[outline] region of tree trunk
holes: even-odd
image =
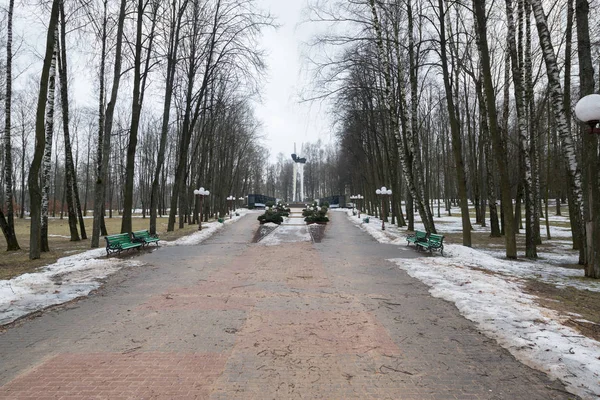
[[[507,168],[508,163],[506,149],[498,123],[495,99],[495,91],[493,85],[492,77],[489,73],[484,73],[484,92],[488,110],[489,122],[489,127],[495,153],[497,166],[500,175],[501,193],[501,217],[504,222],[502,226],[505,233],[506,253],[506,258],[517,258],[516,237],[512,223],[513,217],[513,210],[509,176]],[[473,8],[476,21],[477,39],[478,49],[481,61],[481,66],[484,71],[491,71],[491,67],[487,37],[487,24],[485,6],[485,0],[473,0]]]
[[[600,191],[598,183],[598,167],[600,159],[598,153],[598,139],[596,135],[583,133],[584,163],[587,177],[586,182],[587,193],[586,197],[587,203],[585,208],[586,236],[585,276],[592,278],[600,279]],[[576,12],[578,45],[579,69],[581,97],[594,93],[594,71],[592,62],[589,32],[589,4],[587,0],[576,0]]]
[[[98,170],[95,187],[94,218],[91,245],[92,248],[99,247],[99,240],[101,228],[104,224],[105,196],[108,172],[108,166],[110,155],[110,146],[114,112],[117,98],[121,75],[122,46],[125,15],[127,0],[121,0],[119,16],[118,20],[113,80],[113,84],[111,94],[111,98],[106,108],[106,113],[101,109],[100,118],[101,122],[99,126]],[[101,66],[101,76],[100,78],[101,96],[104,89],[104,72],[106,37],[106,26],[107,20],[105,14],[104,24]],[[102,108],[103,97],[101,97],[100,106]],[[107,4],[105,0],[105,13]]]
[[[56,28],[54,46],[52,59],[49,74],[48,93],[47,98],[45,136],[45,146],[43,160],[42,183],[41,243],[41,252],[49,252],[48,235],[48,219],[49,203],[50,181],[50,175],[52,167],[52,151],[53,141],[54,119],[55,98],[56,76],[56,64],[57,52],[58,28]]]
[[[546,67],[549,87],[550,99],[555,116],[557,129],[562,141],[564,154],[569,174],[569,188],[572,192],[575,220],[570,222],[578,224],[583,246],[580,250],[583,254],[583,259],[585,263],[586,245],[587,240],[586,237],[585,227],[583,223],[584,219],[583,194],[582,189],[581,172],[575,154],[575,148],[572,136],[568,129],[567,118],[564,111],[563,104],[564,96],[560,81],[560,73],[558,67],[556,56],[552,42],[541,0],[530,0],[532,8],[536,21],[539,40]]]
[[[30,244],[29,259],[39,259],[41,254],[41,211],[42,195],[39,182],[39,173],[45,146],[45,115],[50,71],[55,43],[55,32],[58,20],[58,0],[53,0],[48,29],[46,43],[46,49],[40,82],[40,86],[36,114],[35,142],[34,153],[28,177],[29,192],[31,205]]]
[[[512,64],[513,81],[515,93],[515,99],[518,122],[519,145],[522,162],[524,169],[524,182],[526,226],[526,257],[531,258],[537,258],[537,243],[535,218],[536,216],[535,207],[536,197],[534,193],[534,185],[532,173],[532,165],[530,157],[530,144],[527,136],[528,126],[526,107],[526,96],[523,75],[523,71],[524,67],[519,59],[515,37],[515,27],[512,4],[512,0],[505,0],[508,26],[508,46]],[[523,23],[519,21],[519,27]],[[521,17],[523,13],[519,13]],[[518,217],[520,222],[520,214]]]
[[[159,182],[165,159],[167,137],[169,128],[170,112],[173,90],[173,86],[178,56],[178,48],[181,26],[181,21],[188,3],[187,0],[181,4],[179,9],[176,8],[176,2],[173,2],[169,40],[169,46],[167,56],[167,72],[165,89],[165,93],[160,140],[156,168],[152,181],[150,205],[150,224],[149,229],[151,234],[156,234],[156,225],[159,195]]]
[[[125,233],[132,232],[132,216],[135,166],[135,159],[140,119],[147,79],[150,69],[150,63],[154,38],[154,34],[156,23],[156,17],[158,10],[159,2],[152,3],[153,11],[151,17],[151,26],[148,43],[145,47],[147,53],[143,72],[141,67],[142,59],[142,49],[143,47],[142,36],[144,9],[144,0],[138,0],[136,40],[135,48],[134,73],[132,115],[127,153],[123,213],[122,220],[121,233]]]
[[[77,184],[75,180],[75,173],[71,145],[69,122],[69,111],[68,84],[68,77],[66,50],[66,21],[64,9],[64,0],[59,0],[60,26],[60,46],[57,42],[60,51],[57,52],[59,77],[60,81],[63,129],[64,135],[65,157],[65,190],[68,214],[68,221],[70,232],[70,241],[79,241],[80,237],[77,228],[77,218],[74,199],[77,194]],[[82,230],[82,236],[84,232],[83,221],[81,218]]]
[[[6,217],[2,212],[0,206],[0,226],[7,242],[7,251],[15,251],[20,249],[15,231],[14,220],[12,169],[11,123],[12,85],[12,29],[14,5],[14,0],[10,0],[9,3],[7,19],[7,39],[6,46],[7,50],[6,73],[5,117],[4,144],[4,157],[5,202],[7,211]],[[22,211],[24,205],[22,201],[21,206]],[[24,185],[22,185],[22,193],[24,190]],[[24,167],[22,173],[24,176]],[[22,161],[25,161],[23,156]]]
[[[471,225],[469,215],[468,198],[465,171],[463,157],[462,142],[460,130],[460,125],[453,97],[454,95],[451,84],[448,64],[446,32],[445,30],[446,18],[443,0],[438,0],[440,47],[440,57],[446,96],[446,100],[449,116],[452,141],[453,153],[456,168],[458,195],[459,193],[461,212],[463,236],[463,246],[471,247]]]

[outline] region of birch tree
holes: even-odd
[[[372,25],[375,32],[379,59],[383,66],[383,76],[385,84],[385,101],[384,106],[390,117],[390,121],[393,133],[396,138],[396,146],[403,149],[402,139],[400,135],[398,123],[399,119],[406,123],[402,125],[406,132],[405,136],[409,137],[413,134],[409,132],[410,127],[406,122],[410,120],[406,105],[399,107],[402,116],[398,116],[393,96],[392,85],[390,74],[391,67],[389,57],[384,46],[383,35],[383,31],[378,14],[377,8],[374,0],[370,0],[370,5],[372,17]],[[429,205],[425,203],[417,184],[416,184],[411,170],[402,150],[399,153],[405,179],[412,197],[416,202],[426,230],[432,233],[436,233],[435,227]],[[400,90],[400,101],[406,98],[402,93],[405,89],[403,82],[399,82],[398,87]],[[404,63],[400,63],[397,67],[401,68]]]
[[[571,134],[568,129],[567,120],[563,106],[564,95],[560,81],[560,74],[557,61],[546,18],[541,0],[530,0],[532,9],[536,22],[539,40],[546,68],[548,79],[550,100],[558,132],[562,142],[565,159],[567,165],[570,190],[573,195],[574,216],[580,224],[580,234],[582,238],[586,238],[585,226],[580,222],[584,221],[583,204],[583,197],[581,175],[581,171],[575,153],[575,148]],[[580,250],[580,262],[585,263],[586,246],[586,240],[582,240],[584,244]]]
[[[56,82],[57,38],[58,40],[58,25],[55,31],[54,49],[49,74],[48,92],[47,99],[45,129],[45,146],[42,167],[42,175],[41,180],[42,184],[41,231],[41,252],[50,252],[48,240],[48,214],[49,210],[50,178],[52,167],[52,155],[54,123],[55,94]]]
[[[525,97],[526,99],[523,73],[523,69],[517,49],[517,45],[515,37],[516,30],[514,20],[512,0],[505,0],[508,26],[508,35],[507,39],[509,52],[511,60],[514,89],[518,123],[517,129],[519,138],[521,156],[524,166],[524,187],[526,199],[526,218],[527,222],[526,231],[526,257],[537,258],[536,241],[536,235],[534,202],[536,198],[534,194],[534,186],[532,172],[532,168],[529,151],[530,147],[527,132],[527,128],[528,124]]]
[[[5,188],[4,193],[5,197],[4,202],[6,206],[7,214],[5,216],[0,206],[0,226],[6,239],[7,247],[7,251],[16,251],[20,249],[15,232],[13,198],[13,182],[11,133],[12,75],[12,32],[14,5],[14,0],[9,0],[9,5],[7,15],[7,30],[6,53],[6,74],[5,111],[4,148],[4,174]]]

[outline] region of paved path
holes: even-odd
[[[562,385],[517,362],[510,354],[479,333],[474,325],[460,316],[453,305],[430,296],[426,287],[390,263],[385,259],[416,256],[413,250],[379,244],[348,222],[342,213],[332,213],[323,243],[284,243],[276,247],[249,243],[258,224],[252,214],[198,246],[162,248],[141,258],[150,265],[124,270],[112,276],[103,289],[91,297],[28,320],[0,334],[0,399],[377,399],[569,399]]]

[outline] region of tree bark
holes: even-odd
[[[4,145],[4,159],[5,201],[7,212],[6,216],[0,211],[0,227],[5,237],[7,245],[7,251],[16,251],[20,249],[15,231],[14,220],[12,169],[11,123],[12,85],[12,28],[13,22],[14,0],[10,0],[9,3],[7,19],[7,40],[6,45],[7,51],[6,74],[5,116]],[[25,204],[21,202],[21,210]],[[22,185],[22,191],[24,191],[24,185]],[[22,174],[25,173],[23,168]]]
[[[40,81],[40,85],[36,115],[35,142],[34,153],[28,177],[29,192],[31,205],[30,244],[29,259],[39,259],[41,254],[41,211],[42,195],[39,182],[39,173],[45,146],[45,115],[50,71],[55,43],[55,32],[58,20],[58,0],[53,0],[47,34],[45,56]]]
[[[53,142],[54,120],[55,99],[56,77],[57,42],[58,38],[58,26],[55,31],[55,37],[53,53],[49,74],[48,93],[47,98],[45,136],[45,146],[43,160],[42,183],[41,242],[41,252],[49,252],[48,235],[48,217],[49,205],[50,183],[50,176],[52,168],[52,152]]]
[[[146,82],[150,69],[150,63],[154,38],[154,33],[159,2],[157,1],[152,4],[153,10],[151,18],[151,27],[149,37],[149,41],[146,47],[146,57],[144,69],[142,72],[142,51],[143,45],[142,41],[143,21],[145,9],[144,0],[138,0],[134,65],[133,90],[132,115],[129,137],[129,141],[127,149],[123,211],[121,233],[125,233],[132,232],[132,216],[136,151],[138,139],[138,135],[141,113],[146,86]]]
[[[587,203],[585,207],[586,246],[585,277],[600,279],[600,191],[598,183],[598,167],[600,159],[598,153],[598,137],[593,134],[583,133],[584,163],[586,171],[586,197]],[[577,26],[580,90],[580,97],[594,93],[594,72],[591,53],[591,46],[589,34],[589,4],[587,0],[576,0],[576,14]]]
[[[552,42],[541,0],[530,0],[536,22],[538,35],[541,48],[546,67],[549,86],[550,99],[556,122],[557,129],[562,141],[564,154],[568,170],[569,184],[569,189],[572,190],[575,221],[570,222],[579,224],[581,237],[586,238],[585,226],[582,222],[584,219],[583,197],[581,175],[581,171],[576,158],[574,145],[572,136],[568,129],[567,118],[563,106],[564,96],[560,81],[560,73],[558,67],[556,56]],[[585,262],[586,246],[587,239],[584,239],[582,249],[584,262]]]
[[[457,178],[457,185],[460,201],[462,225],[463,237],[463,245],[471,248],[471,224],[469,216],[468,198],[464,162],[463,157],[462,142],[460,130],[460,125],[454,100],[454,95],[451,84],[448,64],[446,30],[445,26],[446,22],[446,16],[444,4],[444,0],[438,0],[439,25],[440,43],[440,58],[446,96],[446,100],[450,122],[450,127],[452,140],[453,154],[455,163]]]
[[[60,28],[60,42],[56,44],[59,49],[57,53],[58,59],[58,69],[59,73],[62,113],[65,153],[65,192],[67,205],[68,221],[71,241],[79,241],[80,237],[77,227],[77,220],[75,198],[78,198],[78,191],[73,160],[70,135],[69,117],[68,78],[66,47],[66,19],[64,9],[64,0],[59,0]],[[80,223],[82,231],[82,236],[86,235],[82,217]]]
[[[493,85],[492,77],[489,73],[484,73],[484,90],[488,111],[490,135],[491,134],[497,166],[500,175],[501,193],[501,215],[504,222],[502,225],[505,233],[506,257],[512,259],[517,258],[516,237],[513,225],[513,210],[510,183],[507,167],[508,163],[505,146],[498,123],[497,112],[495,101],[495,93]],[[485,5],[485,0],[473,0],[473,8],[476,21],[477,39],[478,49],[481,61],[481,66],[484,71],[491,71],[489,51],[487,36],[487,25]]]
[[[532,165],[530,157],[530,146],[527,134],[528,126],[526,107],[527,105],[525,101],[526,97],[523,73],[524,67],[519,58],[515,36],[515,27],[512,2],[511,0],[505,0],[508,29],[508,35],[507,39],[509,52],[511,59],[516,106],[518,122],[518,131],[521,157],[524,168],[524,182],[526,226],[526,257],[531,258],[537,258],[537,248],[535,218],[536,214],[534,204],[536,200],[532,172]],[[521,20],[518,26],[522,26]],[[522,12],[518,14],[522,17]]]
[[[95,187],[94,217],[91,247],[95,248],[99,246],[100,229],[104,224],[105,196],[108,173],[108,166],[110,155],[112,127],[114,114],[120,81],[121,75],[122,45],[125,15],[127,0],[121,0],[118,20],[113,79],[113,83],[110,100],[104,113],[101,109],[100,117],[101,121],[99,128],[98,171]],[[103,45],[102,52],[105,56],[106,36],[106,15],[104,20]],[[101,61],[101,93],[103,90],[103,71],[105,58],[103,57]]]
[[[164,102],[160,140],[156,168],[154,172],[151,188],[150,211],[150,223],[149,230],[151,234],[156,234],[156,225],[158,210],[160,177],[163,170],[163,165],[165,161],[166,145],[169,127],[170,113],[176,67],[178,60],[178,49],[181,27],[181,21],[187,7],[188,1],[184,0],[177,9],[177,1],[173,1],[171,27],[170,25],[169,45],[167,55],[167,71],[165,89],[165,98]]]

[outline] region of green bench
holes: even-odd
[[[159,239],[160,240],[157,235],[151,235],[148,230],[139,230],[141,231],[136,231],[132,233],[133,237],[134,240],[140,243],[144,246],[145,246],[151,243],[155,243],[158,247],[159,243]]]
[[[107,257],[112,253],[120,254],[121,251],[130,249],[135,248],[139,249],[144,244],[137,241],[131,237],[129,233],[118,234],[105,236],[106,244]]]
[[[426,241],[419,241],[415,243],[417,247],[425,250],[429,250],[431,252],[435,251],[439,251],[443,257],[443,240],[444,236],[436,234],[429,234]]]
[[[426,242],[427,240],[427,232],[419,231],[415,231],[415,233],[407,236],[407,245],[410,245],[410,243],[417,244],[417,242]]]

